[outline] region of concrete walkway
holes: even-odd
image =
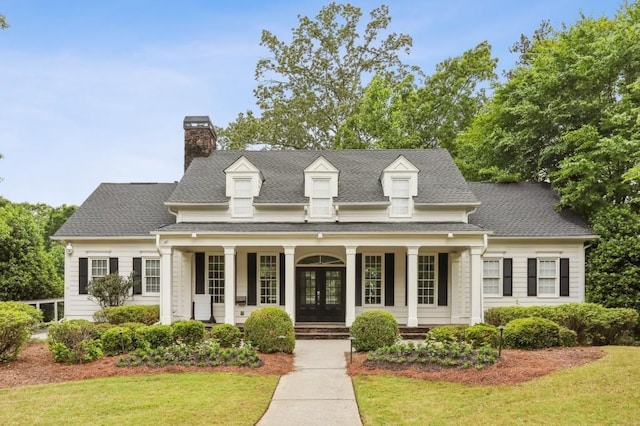
[[[280,379],[269,408],[257,425],[261,426],[278,425],[303,425],[307,426],[320,425],[324,426],[333,425],[355,426],[361,424],[351,379],[346,373],[345,352],[349,351],[349,340],[297,340],[294,352],[295,357],[294,362],[295,370]]]

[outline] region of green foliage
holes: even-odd
[[[560,326],[559,331],[559,345],[565,347],[573,347],[577,345],[577,333],[564,326]]]
[[[496,348],[500,345],[500,334],[498,328],[494,326],[480,323],[469,327],[464,330],[464,340],[473,345],[474,348],[478,348],[487,345]]]
[[[381,310],[371,310],[358,315],[355,319],[351,327],[351,335],[353,338],[353,348],[357,351],[370,351],[375,350],[384,346],[389,346],[395,343],[399,337],[399,329],[398,324],[394,316],[389,312]]]
[[[87,286],[87,291],[90,297],[98,303],[102,308],[116,306],[123,306],[126,301],[131,297],[131,291],[134,285],[134,281],[135,274],[132,272],[128,278],[121,277],[117,272],[95,279],[89,282]]]
[[[505,325],[515,319],[530,317],[540,317],[550,319],[553,317],[552,311],[558,308],[543,306],[531,306],[527,307],[521,306],[507,306],[503,307],[491,308],[485,311],[484,319],[487,324],[495,326]]]
[[[445,326],[438,326],[430,329],[426,334],[425,338],[428,340],[441,342],[456,341],[463,341],[465,336],[465,329],[468,327],[464,326],[447,325]]]
[[[0,29],[5,29],[9,27],[9,25],[6,20],[6,18],[5,16],[0,14]],[[2,158],[2,156],[0,153],[0,158]]]
[[[152,349],[139,349],[133,352],[126,358],[121,358],[118,362],[118,366],[126,366],[133,367],[138,366],[163,367],[169,365],[194,366],[204,367],[209,366],[224,366],[259,367],[261,363],[256,350],[250,345],[245,345],[241,347],[227,348],[222,348],[216,340],[205,340],[189,346],[182,341],[169,346]]]
[[[151,325],[159,321],[159,305],[126,305],[128,306],[106,307],[94,313],[94,320],[97,322],[107,322],[118,325],[129,322],[140,323],[148,325]]]
[[[85,320],[70,320],[50,325],[48,330],[49,344],[49,348],[53,355],[56,362],[70,363],[73,364],[90,362],[103,356],[101,341],[94,339],[95,332],[93,323]]]
[[[43,321],[43,316],[41,311],[32,306],[25,303],[19,302],[0,302],[0,311],[17,311],[25,313],[30,317],[33,323],[33,327],[37,326],[37,325]]]
[[[257,88],[253,91],[262,114],[258,118],[252,113],[242,114],[221,134],[223,146],[237,148],[246,143],[263,143],[275,148],[320,149],[332,147],[338,130],[355,111],[364,92],[364,79],[369,75],[378,75],[391,81],[400,81],[405,77],[407,68],[400,59],[400,54],[409,52],[412,42],[410,36],[386,32],[391,19],[388,7],[383,5],[371,11],[369,22],[361,22],[362,12],[360,8],[347,4],[331,3],[321,8],[315,19],[299,15],[299,26],[293,29],[289,44],[283,41],[270,31],[262,30],[261,43],[270,53],[258,61],[256,68]]]
[[[50,254],[45,249],[43,237],[31,213],[25,207],[7,202],[0,206],[0,300],[26,300],[55,297],[63,295],[63,285],[62,280],[57,273]]]
[[[543,318],[535,317],[515,319],[507,324],[504,330],[504,346],[519,349],[538,349],[551,347],[559,345],[560,326],[554,322]]]
[[[267,353],[279,352],[293,353],[295,345],[295,337],[293,324],[288,314],[282,309],[275,307],[267,307],[257,309],[250,314],[244,324],[244,328],[245,340],[257,348],[260,352]]]
[[[174,342],[172,326],[158,324],[155,325],[139,327],[136,331],[136,339],[139,341],[147,341],[151,349],[153,349],[160,347],[170,346]]]
[[[102,334],[111,328],[116,327],[117,327],[117,325],[108,323],[93,323],[93,327],[92,339],[97,340],[101,339]]]
[[[240,329],[236,326],[231,324],[221,324],[214,326],[211,330],[211,336],[218,341],[221,347],[225,348],[238,346],[241,341],[241,333]]]
[[[398,342],[389,346],[384,346],[369,352],[367,356],[367,364],[381,363],[385,365],[393,364],[398,365],[407,365],[411,364],[424,365],[435,365],[440,367],[449,368],[455,367],[462,368],[474,367],[478,369],[495,363],[498,357],[497,351],[489,346],[483,346],[475,350],[469,342],[450,340],[441,341],[428,340],[419,344]]]
[[[114,355],[127,353],[135,348],[135,335],[133,330],[127,327],[117,326],[109,329],[104,332],[101,337],[102,344],[102,348],[105,354],[113,356]]]
[[[185,321],[176,321],[171,325],[173,337],[176,342],[182,342],[188,345],[194,345],[204,339],[205,335],[205,328],[202,322],[194,320],[187,320]]]
[[[123,327],[127,328],[134,332],[139,328],[147,326],[146,324],[139,322],[124,322],[126,323],[121,323],[120,326]]]
[[[9,309],[0,309],[0,363],[8,361],[15,360],[23,346],[27,343],[36,324],[30,315],[22,311]]]

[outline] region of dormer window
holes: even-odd
[[[251,217],[253,214],[253,205],[252,182],[250,178],[237,178],[233,180],[234,191],[231,202],[232,206],[232,215],[235,217]]]
[[[320,156],[304,170],[305,180],[305,196],[309,198],[309,204],[306,217],[306,220],[328,221],[334,219],[333,200],[338,194],[338,183],[339,171],[327,160],[322,156]]]
[[[318,218],[331,218],[331,213],[332,201],[330,189],[330,179],[316,178],[313,181],[313,193],[310,198],[310,216]]]
[[[418,177],[419,170],[411,163],[404,156],[400,155],[388,166],[382,171],[381,180],[384,195],[389,197],[390,204],[388,212],[390,218],[408,218],[412,217],[413,207],[413,197],[417,195]]]
[[[397,179],[391,179],[392,187],[390,197],[391,206],[390,209],[391,216],[396,217],[410,217],[410,203],[411,199],[409,190],[410,186],[410,180],[407,178],[399,178]]]
[[[229,199],[230,214],[234,218],[248,218],[253,217],[253,198],[259,195],[263,180],[261,173],[246,157],[242,156],[224,170],[226,177],[226,195]]]

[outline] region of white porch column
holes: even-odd
[[[418,285],[418,278],[417,274],[418,268],[418,264],[417,260],[419,247],[410,246],[412,247],[407,247],[407,294],[408,298],[407,303],[407,326],[412,327],[418,326],[417,303]]]
[[[173,259],[172,252],[172,248],[160,248],[161,263],[160,280],[160,320],[162,324],[170,325],[172,321],[172,265]]]
[[[452,252],[451,257],[451,324],[460,324],[461,322],[460,316],[461,302],[463,295],[460,289],[460,254]]]
[[[295,324],[295,261],[294,257],[295,251],[295,246],[284,246],[285,264],[285,310],[290,317],[293,323]]]
[[[345,317],[345,325],[349,327],[351,326],[355,319],[355,307],[356,303],[355,298],[356,274],[356,246],[349,246],[345,247],[346,255],[346,291],[345,310],[346,308]]]
[[[471,272],[470,277],[471,275],[471,316],[470,321],[471,325],[479,323],[483,321],[482,300],[482,260],[481,256],[482,252],[482,248],[478,247],[472,247],[470,250]]]
[[[194,290],[192,284],[193,252],[184,252],[182,256],[182,288],[183,300],[181,312],[180,314],[182,319],[190,319],[191,317],[193,296]]]
[[[225,275],[225,291],[224,304],[225,312],[224,323],[235,325],[235,246],[224,246],[225,265],[224,269]]]

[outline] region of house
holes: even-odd
[[[65,263],[65,317],[90,319],[99,306],[87,297],[87,283],[113,271],[127,277],[132,271],[139,281],[128,304],[160,304],[161,323],[190,318],[240,324],[259,306],[281,306],[297,324],[308,322],[330,322],[350,325],[358,314],[371,309],[386,309],[404,326],[481,323],[485,308],[508,305],[546,305],[584,301],[585,247],[593,237],[592,232],[573,212],[554,210],[558,198],[546,183],[499,184],[466,182],[447,150],[216,151],[216,134],[208,117],[185,117],[185,173],[179,183],[105,183],[100,185],[54,236],[67,243]]]

